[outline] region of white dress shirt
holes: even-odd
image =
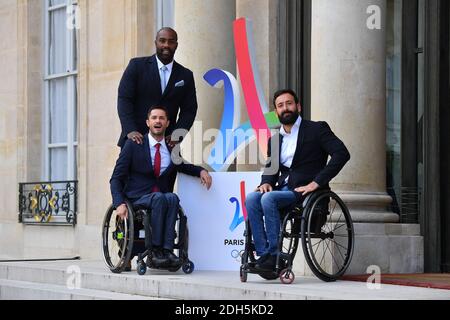
[[[165,89],[167,86],[167,84],[170,78],[171,73],[173,68],[173,65],[174,61],[166,65],[163,64],[158,58],[157,55],[156,57],[158,68],[159,73],[161,81],[161,87],[162,85],[162,81],[163,77],[164,77],[162,68],[165,66],[167,67],[167,70],[165,72],[165,79],[166,81],[164,87]],[[164,93],[164,91],[161,92]],[[162,87],[161,89],[163,89]]]
[[[296,151],[297,146],[298,134],[302,119],[300,115],[291,129],[291,133],[287,133],[282,125],[280,129],[280,133],[283,137],[281,149],[280,160],[281,164],[289,168],[291,167],[294,155]]]
[[[160,148],[161,160],[160,177],[170,164],[171,160],[171,156],[167,146],[164,139],[159,142],[154,139],[151,135],[152,134],[148,134],[149,143],[150,147],[151,158],[153,167],[154,167],[155,161],[156,148],[156,144],[159,143],[161,144]]]

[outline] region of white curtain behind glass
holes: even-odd
[[[49,144],[60,143],[67,143],[67,78],[49,80],[49,97],[48,101],[49,105]],[[66,7],[50,12],[49,21],[50,32],[49,51],[49,76],[66,72],[66,57],[67,53],[66,42],[66,36],[67,32],[66,27]],[[65,180],[67,177],[67,147],[60,147],[49,149],[50,175],[51,181],[60,180]],[[50,4],[55,5],[60,4],[65,2],[65,0],[54,1]]]
[[[67,149],[68,148],[64,147],[62,148],[54,148],[50,149],[50,162],[51,168],[50,173],[51,171],[50,177],[51,181],[67,180],[67,164],[68,166],[67,157]]]
[[[53,6],[61,4],[65,4],[66,2],[66,0],[50,0],[50,6]]]
[[[66,26],[66,21],[67,17],[66,12],[66,8],[61,8],[50,13],[50,18],[49,22],[50,26],[50,39],[49,43],[50,47],[49,54],[49,74],[53,75],[66,72],[66,54],[67,56],[66,47],[66,35],[67,31]]]
[[[156,26],[158,30],[163,27],[174,27],[174,0],[158,0],[156,5],[157,7],[157,26]]]
[[[50,143],[67,143],[67,110],[66,106],[67,102],[67,81],[66,77],[61,79],[56,79],[50,80],[50,97],[49,101],[50,117]]]

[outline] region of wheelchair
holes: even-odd
[[[245,224],[245,247],[241,257],[240,278],[241,282],[247,282],[247,273],[254,273],[267,280],[273,280],[277,278],[284,284],[290,284],[294,282],[295,276],[292,270],[293,263],[300,239],[306,262],[315,276],[326,282],[336,281],[343,275],[350,264],[354,248],[354,234],[353,223],[348,209],[339,196],[330,190],[320,190],[312,193],[306,197],[302,203],[282,211],[278,246],[279,252],[277,256],[275,271],[262,271],[255,269],[256,260],[255,255],[255,248],[252,238],[252,234],[248,218]]]
[[[144,239],[141,231],[144,229],[147,242],[151,244],[151,228],[150,223],[144,223],[145,218],[150,221],[151,210],[139,208],[134,208],[129,201],[126,201],[128,212],[128,218],[122,220],[116,213],[115,209],[112,204],[106,212],[103,223],[102,230],[102,245],[104,260],[109,269],[114,273],[120,273],[124,271],[131,260],[137,256],[137,273],[142,276],[147,272],[147,267],[154,269],[161,269],[176,273],[181,267],[184,273],[189,274],[193,272],[195,267],[193,262],[189,260],[188,255],[189,229],[188,231],[187,218],[180,206],[175,227],[175,240],[174,249],[178,251],[181,262],[178,266],[163,267],[152,265],[152,248],[146,248]],[[144,259],[148,256],[147,264]]]

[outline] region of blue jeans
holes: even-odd
[[[274,191],[263,194],[259,192],[253,192],[248,195],[245,202],[246,207],[255,245],[256,252],[258,256],[261,256],[268,253],[275,256],[278,252],[278,240],[280,229],[280,215],[279,211],[296,203],[297,199],[294,192],[289,190],[287,186],[279,191]]]

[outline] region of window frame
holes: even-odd
[[[44,108],[42,117],[43,129],[43,144],[42,179],[47,181],[51,180],[51,150],[59,148],[64,148],[67,155],[66,180],[76,180],[76,154],[75,150],[78,146],[77,114],[77,90],[78,62],[73,67],[74,59],[79,55],[75,52],[77,43],[73,43],[76,39],[76,30],[67,26],[69,15],[68,9],[78,5],[78,1],[74,0],[65,0],[62,4],[50,5],[50,0],[43,0],[44,4],[44,70],[43,74],[44,88]],[[51,81],[58,79],[66,79],[66,106],[67,110],[66,123],[67,137],[65,142],[53,143],[50,142],[50,93]],[[65,39],[66,51],[65,63],[67,71],[62,73],[50,73],[50,31],[50,17],[52,12],[65,9],[68,18],[65,21],[65,26],[66,35]]]
[[[156,30],[160,30],[163,27],[174,27],[174,21],[175,19],[174,14],[175,8],[175,4],[174,0],[158,0],[155,2],[156,12]]]

